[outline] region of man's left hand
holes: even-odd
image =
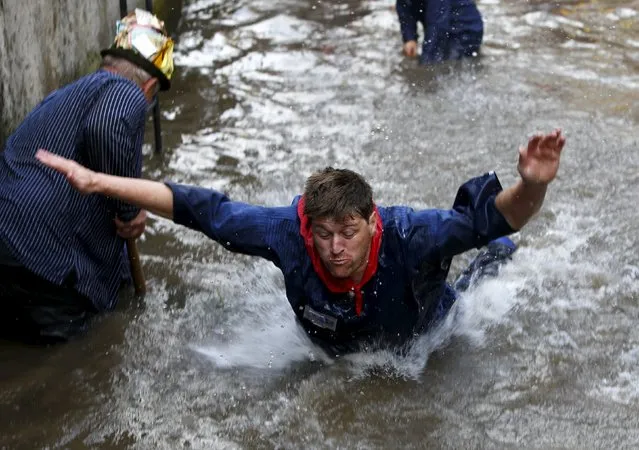
[[[536,135],[529,140],[527,147],[521,147],[519,151],[519,157],[518,170],[524,183],[531,185],[546,185],[554,179],[557,173],[559,165],[561,152],[565,143],[565,138],[562,134],[559,128],[550,133],[545,135]]]

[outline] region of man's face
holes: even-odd
[[[332,275],[337,278],[350,278],[357,282],[361,280],[366,268],[371,245],[371,241],[376,229],[376,217],[373,213],[368,221],[360,216],[349,216],[343,219],[326,218],[313,220],[311,227],[314,244],[322,262]]]

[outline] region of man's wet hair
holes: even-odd
[[[329,166],[322,170],[311,175],[306,181],[304,194],[305,200],[304,213],[311,223],[314,219],[329,218],[339,221],[354,217],[360,216],[368,221],[374,209],[372,188],[364,178],[356,172],[346,169],[336,169]]]

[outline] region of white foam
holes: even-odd
[[[228,60],[237,57],[241,54],[241,50],[233,46],[228,44],[228,39],[221,32],[217,32],[212,39],[205,41],[201,48],[196,49],[186,52],[182,49],[174,54],[175,64],[179,66],[194,67],[205,67],[210,66],[215,62]]]
[[[635,344],[631,349],[622,352],[617,359],[618,368],[612,369],[617,371],[609,378],[605,378],[601,380],[590,390],[589,394],[595,397],[613,401],[620,404],[625,405],[635,404],[639,399],[639,345]]]
[[[221,69],[219,73],[227,75],[247,76],[256,71],[272,71],[276,73],[302,73],[313,69],[317,63],[317,56],[310,52],[300,51],[292,51],[290,52],[271,52],[264,54],[252,53],[240,59],[232,64]]]
[[[220,20],[218,24],[229,27],[235,27],[247,23],[254,21],[261,16],[249,7],[243,6],[235,11],[229,16],[226,16]]]
[[[214,6],[224,4],[226,0],[196,0],[190,3],[183,8],[183,14],[187,16],[194,13],[200,12],[204,10],[209,9]]]
[[[215,366],[226,369],[247,367],[259,369],[270,369],[279,370],[289,367],[293,362],[322,360],[329,361],[321,350],[312,344],[305,333],[291,318],[292,314],[289,308],[286,312],[279,311],[272,313],[270,308],[264,308],[256,322],[248,322],[233,330],[233,338],[228,342],[211,342],[193,346],[194,350],[210,359]],[[269,299],[271,301],[287,302],[285,298]],[[249,301],[257,298],[252,296]]]
[[[311,23],[286,15],[279,15],[246,27],[241,31],[250,33],[257,38],[270,40],[273,44],[289,44],[303,41],[308,39],[313,32],[315,28]]]

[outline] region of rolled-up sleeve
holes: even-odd
[[[396,5],[396,11],[398,16],[403,42],[414,40],[416,41],[418,37],[417,32],[417,18],[413,15],[412,8],[412,4],[410,0],[397,0]]]
[[[203,233],[223,246],[230,251],[261,257],[275,262],[277,258],[274,249],[267,243],[273,218],[280,215],[277,211],[284,208],[272,208],[252,205],[240,202],[232,201],[224,194],[214,190],[171,183],[166,183],[173,193],[173,219],[175,223],[182,225]]]
[[[409,255],[411,255],[412,263],[416,268],[425,258],[435,260],[449,258],[473,248],[479,248],[491,241],[514,232],[495,204],[495,199],[498,193],[502,191],[502,187],[496,175],[492,172],[479,177],[471,179],[459,188],[452,209],[448,210],[440,210],[436,209],[415,211],[409,215],[410,225],[407,242]]]

